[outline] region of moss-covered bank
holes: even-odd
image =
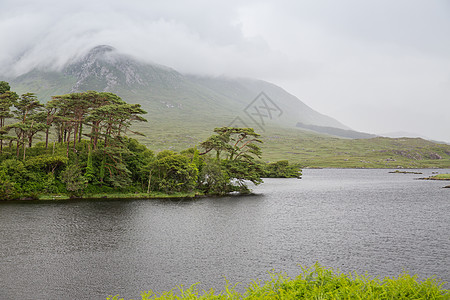
[[[450,174],[436,174],[438,175],[434,175],[429,177],[424,178],[420,178],[420,179],[425,180],[450,180]]]

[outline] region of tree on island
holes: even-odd
[[[4,128],[6,124],[5,120],[13,117],[11,112],[11,108],[19,97],[15,92],[10,92],[10,87],[8,83],[4,81],[0,81],[0,153],[3,152],[3,141],[8,140],[12,141],[13,139],[11,136],[7,136],[8,130]]]
[[[26,143],[28,147],[32,147],[32,141],[34,136],[39,132],[44,130],[47,126],[38,119],[44,105],[39,102],[36,96],[32,93],[27,93],[20,96],[18,100],[14,102],[14,109],[13,114],[17,122],[3,127],[8,133],[12,128],[15,132],[16,136],[16,156],[19,157],[19,149],[22,144],[23,150],[23,158],[25,161],[26,153]]]
[[[36,96],[30,92],[18,97],[15,93],[10,91],[9,84],[0,81],[0,150],[3,150],[3,140],[16,141],[15,158],[18,163],[9,163],[9,168],[23,168],[15,175],[20,175],[21,181],[11,172],[5,172],[7,161],[13,158],[11,149],[0,157],[0,179],[4,183],[13,184],[18,192],[24,194],[48,190],[45,183],[37,177],[47,177],[55,184],[60,181],[65,184],[68,191],[79,193],[86,185],[77,185],[71,180],[77,177],[79,182],[88,181],[95,185],[125,188],[132,184],[132,176],[136,177],[128,167],[125,161],[127,157],[135,155],[127,147],[131,143],[125,134],[132,132],[129,127],[136,121],[146,121],[141,115],[147,113],[137,104],[128,104],[115,94],[92,91],[55,96],[45,106],[39,102]],[[40,132],[45,132],[45,146],[40,144],[33,146],[33,139]],[[52,149],[49,149],[50,129],[55,128],[56,134]],[[83,127],[91,127],[90,133],[83,133]],[[89,141],[82,140],[82,136],[88,136]],[[52,190],[59,190],[58,186],[54,185]],[[10,122],[6,123],[6,119],[17,120]],[[62,155],[66,156],[67,160],[63,159]],[[14,189],[5,189],[9,191]]]
[[[253,128],[244,128],[223,127],[214,129],[215,134],[200,144],[204,151],[199,155],[205,155],[215,150],[215,161],[208,160],[209,164],[202,173],[202,181],[200,186],[204,188],[209,192],[214,191],[221,193],[228,193],[234,191],[245,193],[250,191],[244,181],[250,181],[256,185],[262,183],[261,176],[262,172],[261,168],[255,159],[261,157],[261,150],[259,146],[262,142],[259,138],[259,134],[255,133]]]

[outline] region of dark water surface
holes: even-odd
[[[389,174],[387,170],[326,170],[304,170],[304,179],[266,179],[264,184],[255,188],[256,196],[215,198],[208,198],[192,201],[144,200],[129,200],[21,202],[0,203],[0,299],[104,299],[110,294],[121,294],[124,298],[138,298],[141,290],[168,290],[180,284],[187,286],[201,281],[201,288],[223,288],[226,277],[231,283],[242,282],[243,286],[253,279],[268,279],[267,270],[284,271],[293,276],[300,274],[299,264],[309,266],[317,261],[326,266],[338,268],[344,272],[355,271],[381,277],[397,275],[404,270],[418,274],[421,278],[435,275],[445,281],[450,282],[450,189],[442,189],[448,182],[414,180],[414,178],[429,176],[433,170],[423,170],[424,175],[402,174]],[[442,174],[450,170],[438,170]]]

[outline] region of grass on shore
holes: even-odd
[[[438,175],[434,175],[427,177],[423,178],[419,178],[419,179],[424,180],[440,180],[445,181],[450,180],[450,174],[436,174]]]
[[[178,193],[168,194],[160,192],[151,192],[149,193],[107,193],[89,194],[85,194],[79,198],[72,198],[75,199],[160,199],[165,198],[163,199],[191,198],[203,196],[197,192],[185,193]],[[40,195],[38,200],[65,200],[72,199],[69,195],[65,194],[54,194],[52,195]]]
[[[431,175],[430,179],[439,180],[450,180],[450,174],[440,174],[432,176]]]
[[[216,294],[213,289],[200,292],[195,284],[186,290],[181,286],[174,290],[158,293],[151,291],[141,293],[142,300],[151,300],[214,299],[294,299],[409,299],[450,299],[450,291],[443,289],[441,282],[433,277],[420,281],[414,276],[404,273],[395,278],[388,278],[380,279],[354,273],[348,274],[343,274],[316,264],[308,269],[302,267],[303,273],[293,280],[283,274],[275,273],[271,274],[271,280],[265,282],[255,281],[249,285],[244,293],[237,292],[234,286],[227,284],[224,290]],[[106,300],[124,300],[118,296],[107,296]]]

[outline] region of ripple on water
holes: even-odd
[[[440,182],[414,180],[415,174],[389,174],[387,170],[304,170],[303,179],[266,179],[264,184],[254,188],[257,196],[243,197],[206,198],[194,201],[141,200],[107,201],[28,202],[0,203],[0,263],[1,299],[26,299],[32,293],[34,299],[58,299],[68,297],[79,299],[103,299],[110,293],[118,293],[127,298],[137,298],[141,290],[168,290],[179,284],[189,285],[200,281],[203,288],[223,288],[226,277],[231,283],[240,282],[247,283],[252,279],[266,279],[270,270],[285,271],[293,277],[301,271],[297,264],[309,266],[316,262],[348,272],[354,270],[376,276],[393,276],[406,269],[423,277],[435,276],[450,282],[450,202],[449,189],[443,189]],[[432,171],[423,170],[425,176]]]

